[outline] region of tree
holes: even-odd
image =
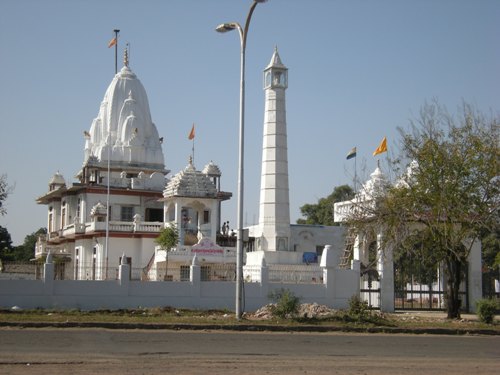
[[[447,280],[446,305],[448,318],[460,318],[459,286],[463,279],[469,253],[475,241],[480,239],[484,232],[496,232],[499,226],[500,180],[498,176],[499,146],[499,120],[485,118],[465,103],[457,120],[447,113],[445,108],[435,102],[423,106],[418,121],[410,123],[410,131],[399,129],[401,137],[401,156],[393,162],[395,174],[401,176],[397,183],[382,190],[369,202],[359,204],[352,214],[350,220],[351,224],[359,227],[368,226],[382,228],[385,246],[392,246],[396,254],[407,253],[419,258],[424,265],[430,261],[442,265]],[[427,246],[419,246],[423,239]]]
[[[4,206],[4,202],[5,202],[8,196],[12,191],[12,186],[8,185],[7,181],[7,177],[4,173],[4,175],[0,175],[0,216],[2,216],[6,214],[6,210]]]
[[[306,204],[300,207],[301,214],[307,218],[305,219],[298,219],[296,224],[325,225],[337,225],[333,220],[333,207],[334,203],[351,199],[354,195],[353,189],[347,185],[342,185],[334,188],[333,192],[328,197],[319,199],[317,204]]]
[[[8,261],[12,260],[12,243],[11,236],[7,229],[1,226],[0,227],[0,260],[3,261]]]
[[[12,254],[13,256],[13,260],[17,261],[26,262],[34,257],[35,247],[39,236],[47,233],[47,228],[40,228],[36,231],[26,236],[22,245],[16,246],[13,250]]]
[[[179,233],[177,227],[173,225],[169,225],[161,230],[159,236],[154,240],[166,253],[166,259],[165,280],[167,280],[168,266],[168,254],[173,247],[177,246],[179,239]]]

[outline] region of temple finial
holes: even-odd
[[[124,53],[124,66],[128,67],[129,65],[128,50],[128,48],[125,48]]]

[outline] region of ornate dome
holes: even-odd
[[[161,148],[161,144],[156,126],[152,121],[147,94],[141,82],[128,66],[129,62],[125,61],[125,66],[114,77],[103,98],[98,115],[93,121],[89,132],[84,132],[86,140],[85,147],[85,163],[92,157],[97,158],[100,162],[108,160],[108,144],[112,145],[110,160],[112,164],[132,164],[138,166],[144,165],[151,168],[164,169],[164,156]]]
[[[211,161],[204,167],[204,168],[202,172],[203,173],[210,177],[219,177],[221,176],[221,172],[219,167]]]
[[[176,196],[187,197],[212,198],[216,198],[218,194],[216,187],[207,175],[202,172],[196,170],[193,165],[191,159],[188,165],[185,169],[174,176],[168,183],[163,193],[163,197],[167,198]]]

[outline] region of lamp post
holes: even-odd
[[[258,4],[266,2],[268,0],[254,0],[251,6],[243,29],[238,22],[225,23],[216,27],[216,31],[223,33],[237,29],[240,36],[241,51],[240,52],[241,57],[240,82],[240,108],[239,131],[239,152],[238,175],[238,191],[237,214],[237,224],[236,285],[236,299],[235,303],[236,317],[239,320],[242,314],[242,284],[243,244],[243,208],[244,186],[244,125],[245,103],[245,58],[246,42],[250,21],[255,8]]]

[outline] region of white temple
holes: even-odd
[[[173,221],[179,228],[182,237],[179,247],[185,250],[186,242],[189,250],[203,239],[215,244],[220,221],[220,202],[230,198],[231,194],[220,191],[220,170],[211,161],[202,172],[196,171],[191,162],[185,170],[168,181],[166,177],[169,172],[165,167],[161,139],[151,116],[147,94],[141,82],[130,69],[127,54],[125,50],[124,66],[114,77],[107,90],[101,103],[97,117],[93,120],[89,131],[84,131],[84,163],[76,176],[78,181],[69,185],[58,172],[49,180],[49,191],[37,199],[37,203],[47,205],[48,209],[47,223],[48,235],[39,239],[35,253],[37,259],[50,252],[55,257],[63,260],[65,265],[61,278],[88,279],[106,279],[116,277],[116,270],[123,256],[137,274],[132,277],[142,279],[149,276],[159,260],[154,240],[165,225]],[[183,215],[193,219],[186,223]],[[185,239],[191,235],[191,243]]]

